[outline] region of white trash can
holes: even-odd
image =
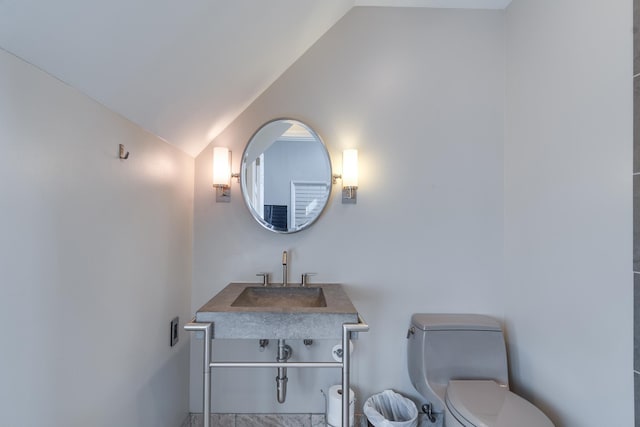
[[[370,423],[376,427],[417,427],[418,423],[418,411],[413,401],[391,390],[384,390],[383,392],[373,395],[366,400],[363,407],[363,411]]]

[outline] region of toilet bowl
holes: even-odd
[[[408,370],[413,385],[426,400],[432,410],[443,414],[445,427],[554,427],[546,415],[531,403],[509,390],[505,341],[500,324],[493,318],[481,315],[457,314],[413,314],[408,336]]]

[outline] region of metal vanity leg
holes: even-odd
[[[342,369],[342,427],[349,427],[350,385],[350,341],[352,336],[352,332],[365,332],[369,330],[369,327],[359,314],[358,317],[358,324],[343,324],[342,345],[343,354]]]
[[[342,344],[342,355],[343,359],[342,376],[342,427],[349,427],[349,408],[350,386],[350,359],[349,342],[351,337],[351,333],[348,329],[348,325],[343,325]]]
[[[210,427],[210,403],[211,381],[211,370],[210,366],[211,360],[211,342],[213,326],[213,323],[200,323],[191,321],[192,322],[185,325],[185,330],[205,333],[204,334],[203,353],[203,407],[204,427]]]

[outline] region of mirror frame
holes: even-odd
[[[240,183],[241,191],[245,205],[257,223],[267,230],[279,234],[292,234],[307,229],[321,217],[328,205],[332,194],[333,184],[333,174],[331,157],[326,145],[323,140],[314,129],[305,123],[297,119],[281,117],[269,121],[261,125],[252,135],[249,139],[243,152],[240,163]],[[258,133],[266,127],[280,121],[290,121],[306,129],[321,145],[324,151],[329,168],[329,190],[325,204],[319,211],[317,216],[303,226],[295,230],[290,230],[284,231],[274,229],[272,224],[266,221],[253,207],[247,194],[246,181],[246,171],[247,167],[246,158],[251,144]]]

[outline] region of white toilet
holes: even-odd
[[[509,391],[506,350],[504,338],[500,324],[493,318],[481,315],[461,314],[413,314],[408,336],[408,365],[409,375],[415,388],[430,404],[433,411],[444,413],[444,427],[553,427],[552,422],[537,408],[531,403]]]

